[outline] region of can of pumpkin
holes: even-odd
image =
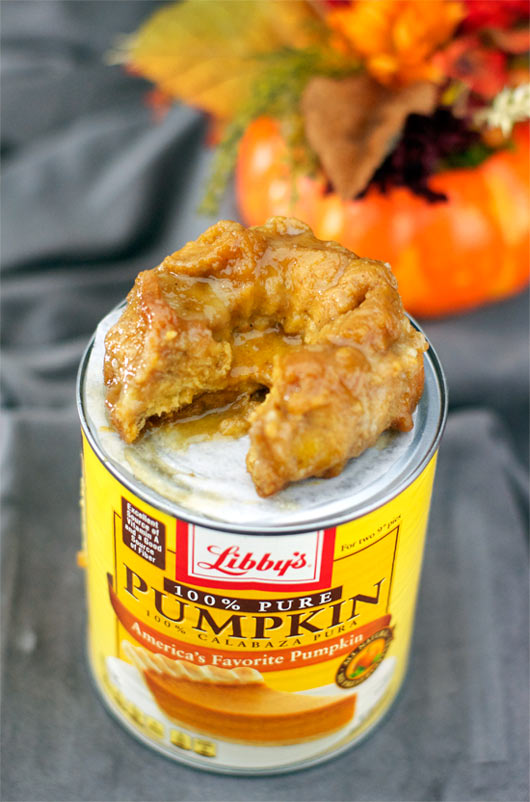
[[[244,468],[245,437],[192,441],[179,450],[160,433],[135,446],[125,446],[107,424],[102,380],[103,336],[121,310],[115,310],[99,327],[82,361],[78,382],[78,404],[82,427],[83,453],[82,505],[83,545],[79,561],[86,567],[89,663],[99,693],[112,714],[139,739],[170,758],[207,770],[252,775],[289,771],[327,760],[365,737],[383,718],[398,694],[406,672],[437,451],[446,416],[446,388],[441,366],[432,348],[425,354],[425,387],[412,432],[386,434],[335,478],[296,483],[270,499],[259,499]]]

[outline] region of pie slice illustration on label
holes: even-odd
[[[216,736],[226,740],[258,744],[279,745],[299,743],[333,733],[350,722],[354,714],[356,698],[355,694],[339,697],[314,696],[275,690],[266,684],[260,672],[251,668],[224,669],[213,666],[199,666],[187,661],[170,659],[163,655],[153,653],[124,641],[122,647],[125,654],[140,672],[157,704],[167,717],[198,732]]]

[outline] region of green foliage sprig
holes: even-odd
[[[236,163],[239,143],[248,125],[255,119],[264,114],[277,118],[284,123],[286,137],[292,159],[296,161],[295,172],[305,170],[312,172],[316,163],[316,158],[305,140],[299,102],[306,84],[314,75],[325,75],[331,77],[341,77],[353,74],[359,70],[359,66],[335,51],[325,52],[319,49],[284,49],[262,57],[263,69],[255,80],[252,92],[226,127],[222,138],[217,148],[209,181],[199,212],[214,216]]]

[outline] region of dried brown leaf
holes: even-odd
[[[429,82],[419,82],[400,89],[387,89],[365,74],[337,80],[319,76],[310,80],[303,94],[302,105],[306,136],[311,146],[318,156],[325,172],[338,194],[345,199],[351,199],[364,189],[375,171],[399,137],[407,117],[410,113],[429,114],[435,109],[437,97],[437,86]]]

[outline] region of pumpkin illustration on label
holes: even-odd
[[[368,638],[346,657],[337,671],[336,682],[340,687],[351,688],[363,682],[374,673],[383,660],[393,638],[393,628],[385,627]]]

